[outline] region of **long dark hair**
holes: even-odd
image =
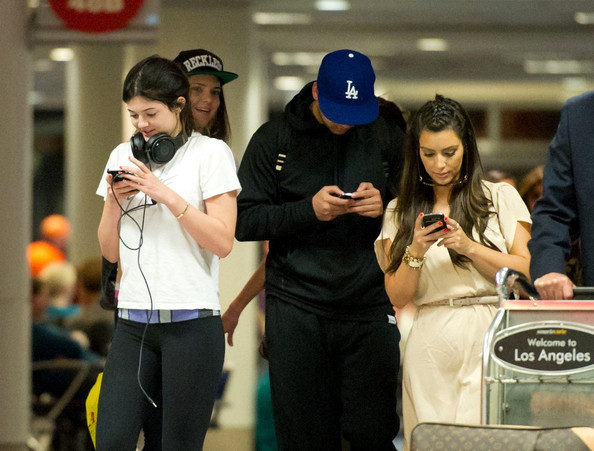
[[[176,108],[181,108],[180,119],[182,127],[182,132],[185,136],[189,136],[193,129],[193,120],[191,110],[189,106],[189,83],[186,75],[176,63],[157,55],[153,55],[144,59],[136,64],[128,73],[123,84],[122,100],[127,103],[132,97],[140,96],[149,100],[162,102],[172,111]],[[185,98],[185,103],[179,102],[179,97]]]
[[[222,85],[221,90],[219,95],[220,103],[219,107],[215,116],[205,128],[207,129],[202,132],[207,136],[223,140],[229,145],[231,134],[231,130],[227,112],[225,100]]]
[[[468,236],[473,239],[472,230],[476,229],[481,243],[492,248],[496,248],[484,235],[489,218],[493,214],[490,210],[492,203],[484,193],[483,172],[474,130],[468,114],[458,102],[437,94],[435,99],[424,104],[414,115],[409,122],[406,138],[404,167],[399,193],[397,209],[393,217],[396,223],[398,231],[390,249],[390,263],[386,271],[395,272],[399,266],[406,247],[412,241],[415,221],[420,212],[432,212],[435,199],[431,179],[425,170],[419,155],[420,149],[419,139],[422,131],[438,132],[451,129],[460,139],[464,149],[460,178],[453,184],[449,199],[450,216],[456,220]],[[452,250],[449,250],[453,263],[460,267],[465,267],[470,260]]]

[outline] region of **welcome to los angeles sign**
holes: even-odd
[[[594,327],[579,323],[560,321],[541,321],[528,323],[502,330],[495,335],[491,349],[491,357],[504,367],[521,372],[549,375],[571,374],[594,369]]]

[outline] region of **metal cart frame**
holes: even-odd
[[[483,348],[482,424],[510,424],[546,427],[558,427],[584,425],[594,425],[594,300],[541,301],[537,297],[537,293],[524,275],[504,267],[497,275],[496,280],[500,303],[498,311],[485,337]],[[594,299],[594,288],[575,289],[580,297]]]

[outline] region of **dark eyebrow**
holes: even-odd
[[[459,148],[459,144],[457,144],[441,149],[441,151],[456,150]],[[421,150],[430,151],[436,152],[436,150],[427,147],[421,146],[420,147]]]
[[[152,110],[156,110],[156,108],[154,107],[150,107],[148,108],[139,112],[142,112],[140,113],[144,112],[148,112]],[[128,112],[133,113],[139,113],[135,111],[130,109],[127,109]]]
[[[206,83],[198,82],[191,82],[190,85],[190,87],[198,86],[205,87],[207,86]],[[215,86],[211,89],[220,90],[222,89],[221,86]]]

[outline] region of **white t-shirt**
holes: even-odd
[[[121,204],[125,210],[137,209],[121,217],[120,238],[120,261],[122,272],[118,302],[118,308],[171,310],[190,309],[211,309],[220,310],[219,297],[219,258],[208,250],[199,246],[167,207],[159,203],[155,204],[141,192]],[[241,190],[232,153],[228,146],[221,140],[210,138],[194,132],[168,163],[161,165],[152,165],[152,171],[163,183],[171,188],[195,208],[205,211],[204,200],[223,193]],[[126,142],[117,146],[111,153],[96,193],[105,199],[107,192],[106,171],[132,165],[128,158],[132,153],[130,143]]]
[[[495,281],[487,278],[478,271],[474,265],[468,264],[467,269],[461,268],[453,264],[447,249],[442,246],[432,245],[425,255],[426,260],[420,274],[418,286],[414,296],[414,304],[421,305],[448,299],[455,299],[463,297],[496,295]],[[484,235],[503,253],[508,253],[513,244],[518,222],[531,223],[530,213],[516,189],[507,183],[492,183],[484,180],[484,191],[487,197],[491,198],[493,203],[492,209],[498,214],[490,216]],[[386,239],[394,240],[397,230],[395,219],[397,204],[397,198],[389,203],[384,216],[382,230],[375,242],[375,252],[381,268],[385,271],[388,266],[388,259],[385,254],[382,241]],[[478,242],[478,235],[474,229],[473,238]]]

